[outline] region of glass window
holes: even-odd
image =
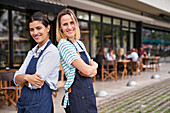
[[[84,44],[86,48],[86,49],[88,52],[89,54],[89,31],[88,22],[80,21],[79,22],[81,35],[80,39]]]
[[[125,27],[129,27],[129,22],[124,20],[122,22],[122,26]]]
[[[13,37],[14,35],[13,40],[14,46],[13,50],[14,54],[13,58],[14,60],[13,59],[14,66],[20,66],[23,62],[27,54],[27,53],[31,48],[31,39],[28,29],[25,27],[29,26],[26,24],[28,24],[29,14],[25,13],[22,13],[18,11],[14,11],[12,12],[13,14]]]
[[[134,22],[130,22],[130,27],[132,28],[136,28],[136,23]]]
[[[89,20],[89,16],[87,12],[79,11],[77,11],[77,15],[78,19],[80,19]]]
[[[103,23],[111,24],[111,17],[109,17],[103,16]]]
[[[104,46],[105,52],[108,52],[111,47],[112,49],[112,39],[111,30],[112,30],[110,25],[104,25],[103,27],[104,41]]]
[[[91,55],[94,59],[95,58],[99,48],[101,48],[101,44],[102,46],[101,41],[101,24],[96,23],[92,23],[91,26],[91,39],[90,37],[91,41]]]
[[[127,46],[128,44],[128,37],[129,33],[127,32],[129,32],[127,28],[122,28],[123,32],[123,40],[122,44],[124,49],[125,54],[126,53],[127,49],[131,49]]]
[[[136,32],[136,29],[130,29],[131,32]]]
[[[9,39],[8,32],[9,34],[8,25],[8,10],[2,9],[0,9],[0,67],[4,67],[9,65],[8,56],[9,58]]]
[[[113,24],[116,25],[120,25],[120,19],[115,19],[114,17],[113,22]]]
[[[120,41],[121,43],[120,36],[120,27],[114,27],[113,30],[113,45],[116,51],[118,48],[120,48]]]
[[[130,49],[134,48],[135,46],[134,47],[134,42],[136,42],[135,35],[136,37],[136,29],[130,29],[130,41],[129,39],[130,44],[128,45],[130,45]]]
[[[96,14],[91,14],[91,21],[100,22],[101,22],[101,16]]]

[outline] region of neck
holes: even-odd
[[[67,38],[73,43],[74,43],[77,41],[73,38],[69,39],[71,38]]]
[[[37,44],[39,44],[39,48],[43,46],[49,39],[48,37],[47,39],[40,43]]]

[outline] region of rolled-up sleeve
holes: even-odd
[[[60,52],[60,57],[61,55],[64,60],[69,66],[70,67],[72,62],[76,59],[80,58],[80,57],[76,52],[76,50],[74,46],[69,42],[63,39],[61,39],[58,45],[58,48]]]
[[[32,57],[32,51],[29,51],[26,58],[25,59],[19,70],[15,72],[13,80],[14,82],[14,84],[19,86],[20,85],[15,82],[15,80],[16,76],[20,74],[25,74],[26,70],[27,67]]]
[[[50,87],[50,88],[55,90],[56,89],[57,89],[56,85],[58,81],[60,66],[60,58],[59,53],[57,48],[43,53],[44,54],[42,58],[37,62],[41,62],[37,64],[40,64],[38,65],[37,65],[37,69],[36,74],[40,74],[45,81]],[[34,90],[37,87],[33,86],[32,86]],[[48,50],[51,49],[53,48],[48,48]]]

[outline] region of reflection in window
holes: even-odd
[[[134,29],[130,29],[130,41],[128,42],[130,42],[129,46],[130,44],[130,48],[131,50],[134,46],[134,40],[136,32],[136,30]]]
[[[162,31],[158,31],[153,29],[147,29],[143,28],[142,31],[142,41],[144,49],[148,52],[146,53],[150,53],[150,55],[158,55],[162,57],[165,57],[170,55],[170,32],[168,36],[168,33]]]
[[[111,24],[111,18],[109,17],[105,17],[104,15],[103,19],[103,23]]]
[[[28,17],[29,15],[25,13],[23,13],[16,11],[11,12],[13,13],[13,40],[14,46],[13,50],[14,54],[13,60],[14,62],[14,66],[20,66],[23,62],[25,58],[27,53],[31,48],[31,40],[28,29],[25,28],[28,26],[27,24],[29,17]]]
[[[127,49],[130,49],[128,48],[127,47],[128,35],[129,30],[128,32],[128,30],[130,29],[126,28],[122,28],[123,32],[123,41],[122,46],[123,44],[124,51],[126,54]]]
[[[101,20],[101,16],[96,14],[91,14],[91,20],[96,22],[100,22]]]
[[[79,11],[77,11],[77,15],[78,19],[80,19],[89,20],[89,16],[87,12]]]
[[[120,48],[120,41],[121,43],[120,38],[120,27],[114,27],[113,30],[113,44],[116,51],[118,48]]]
[[[136,28],[136,23],[134,22],[130,22],[130,27],[132,28]]]
[[[91,39],[90,37],[91,41],[91,57],[95,58],[99,48],[101,48],[101,25],[96,23],[92,23],[91,26]]]
[[[8,56],[9,58],[8,54],[9,56],[9,47],[8,49],[9,45],[9,40],[8,31],[9,33],[8,26],[8,11],[4,9],[0,9],[0,67],[4,67],[9,65]]]
[[[114,17],[113,22],[113,24],[116,25],[120,25],[120,19],[115,19]]]
[[[128,27],[129,26],[129,22],[124,20],[122,22],[122,26],[124,27]]]
[[[79,21],[79,23],[81,35],[80,39],[84,44],[86,48],[86,49],[88,52],[89,54],[89,35],[88,22]]]
[[[112,49],[112,39],[111,30],[111,26],[109,25],[104,25],[103,27],[104,41],[104,46],[105,52],[108,52],[111,47]]]

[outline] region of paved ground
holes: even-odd
[[[138,113],[148,113],[152,112],[157,113],[170,113],[170,79],[166,79],[166,80],[156,83],[152,84],[154,85],[147,86],[143,88],[136,90],[132,92],[127,92],[120,95],[120,94],[116,96],[112,96],[111,98],[105,99],[108,101],[104,103],[99,105],[98,108],[98,112],[101,113],[133,113],[131,112]]]
[[[114,81],[109,79],[104,82],[102,82],[98,80],[94,83],[94,87],[95,93],[100,90],[104,90],[109,94],[105,97],[96,97],[98,110],[99,113],[111,113],[115,112],[120,113],[132,113],[130,112],[139,113],[145,113],[143,112],[150,113],[150,112],[157,113],[170,113],[170,85],[168,81],[170,80],[170,74],[168,73],[170,70],[170,63],[165,63],[160,65],[160,70],[156,72],[151,71],[143,72],[139,75],[130,77],[127,79],[126,77],[123,81],[119,78],[117,82]],[[54,98],[54,103],[55,113],[64,113],[64,111],[60,103],[64,94],[64,92],[63,88],[59,88],[58,94],[57,98]],[[0,107],[0,113],[16,113],[16,112],[15,108],[11,105],[12,106],[8,106],[4,105],[1,109]],[[137,86],[127,86],[128,81],[135,81],[137,82]],[[151,76],[155,74],[159,74],[161,78],[157,79],[151,79]]]

